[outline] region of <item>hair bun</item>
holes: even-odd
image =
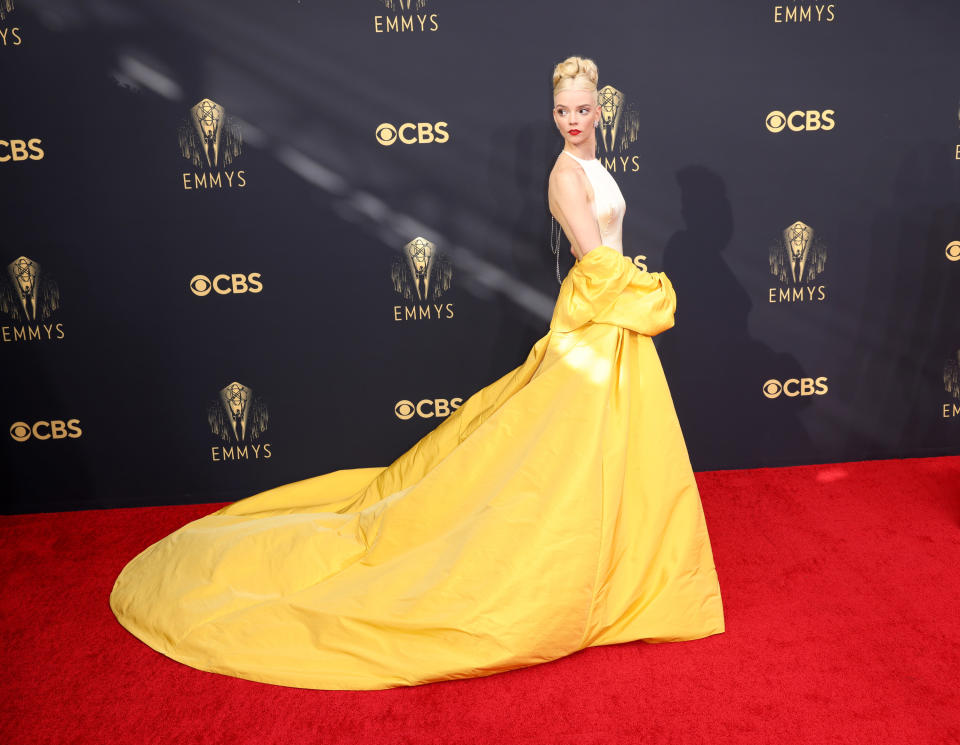
[[[554,93],[570,88],[587,90],[596,89],[598,82],[598,68],[592,59],[575,56],[570,56],[555,66],[553,73],[553,87]]]

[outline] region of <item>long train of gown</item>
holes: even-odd
[[[548,332],[533,345],[525,362],[474,394],[390,466],[340,470],[261,492],[184,526],[137,555],[118,576],[109,601],[120,623],[152,648],[195,668],[274,684],[321,689],[377,689],[490,674],[556,659],[586,647],[637,640],[660,642],[695,639],[725,631],[721,595],[700,498],[677,417],[652,336],[674,326],[675,293],[666,275],[641,271],[615,249],[600,245],[575,263],[562,284]]]

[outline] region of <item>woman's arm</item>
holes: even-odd
[[[584,183],[585,177],[572,170],[554,170],[550,177],[550,186],[555,207],[560,214],[556,215],[572,243],[582,251],[580,258],[597,246],[602,244],[602,240],[597,222],[587,195]]]

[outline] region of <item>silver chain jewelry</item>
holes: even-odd
[[[559,251],[560,239],[562,231],[560,226],[553,215],[551,215],[551,232],[550,243],[551,249],[556,257],[556,276],[558,283],[562,285],[562,281],[560,276],[559,263]]]

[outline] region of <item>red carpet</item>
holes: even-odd
[[[619,743],[823,745],[827,743],[924,744],[960,743],[960,456],[698,474],[725,605],[727,633],[695,641],[655,645],[639,642],[584,650],[562,660],[488,677],[382,691],[328,692],[275,687],[197,671],[169,660],[140,643],[116,623],[106,602],[115,576],[134,554],[185,522],[215,509],[212,505],[164,507],[2,517],[0,539],[3,684],[0,708],[0,744],[283,743],[429,744],[482,743],[604,744]]]

